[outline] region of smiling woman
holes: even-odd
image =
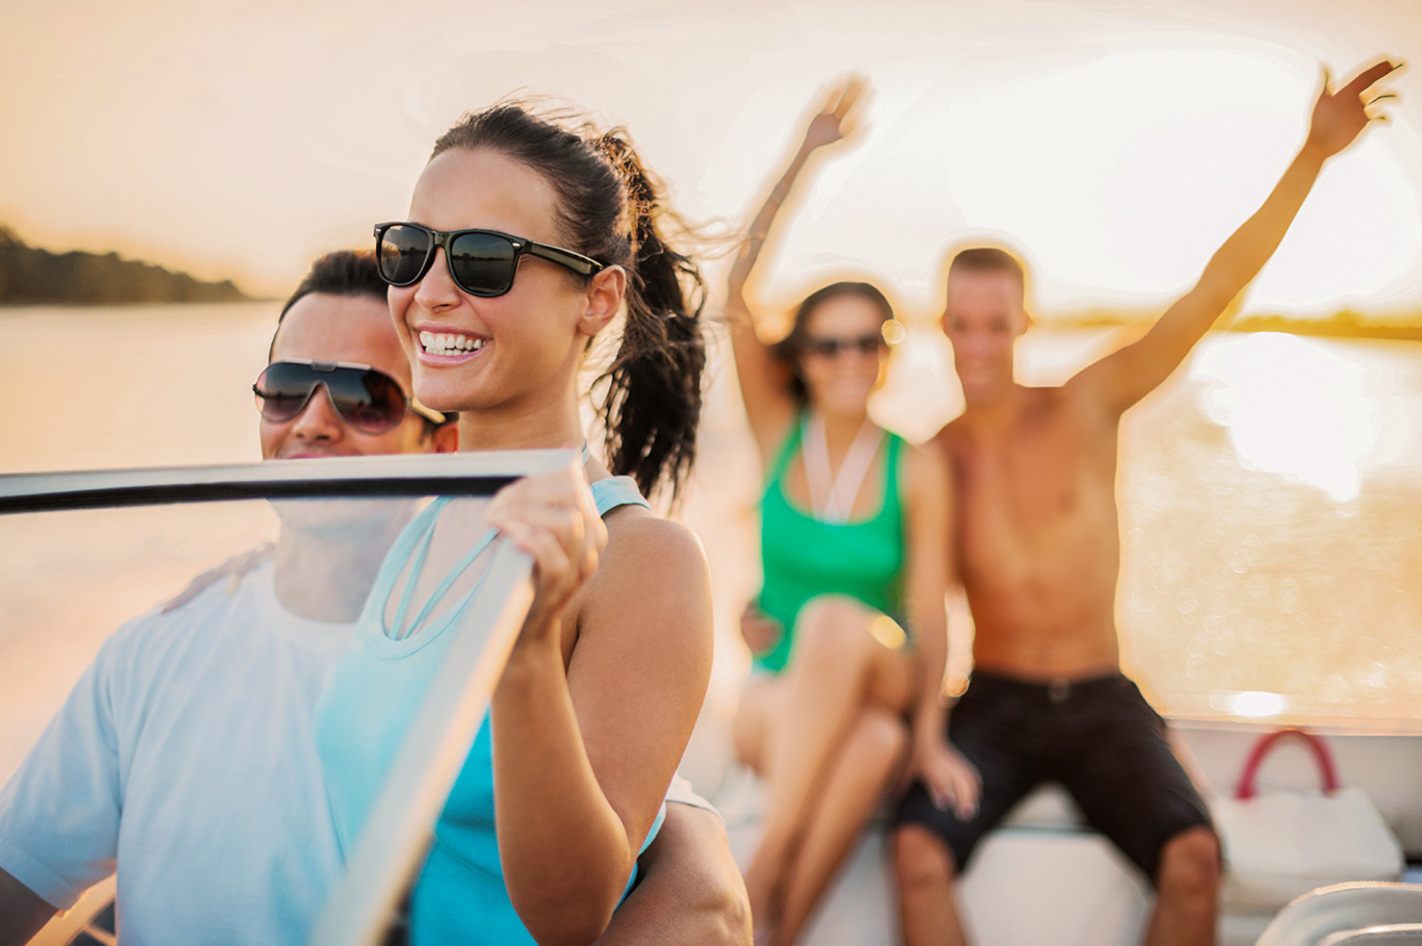
[[[658,197],[632,149],[618,134],[576,134],[508,104],[469,116],[441,139],[415,187],[408,220],[376,227],[378,257],[397,331],[413,366],[414,396],[436,410],[459,412],[460,451],[580,445],[580,369],[590,344],[626,306],[624,337],[603,389],[610,458],[606,467],[587,451],[575,473],[523,479],[487,505],[432,503],[397,540],[378,577],[354,638],[317,710],[316,732],[341,842],[348,853],[367,824],[378,789],[463,616],[478,601],[488,546],[500,532],[535,559],[535,596],[485,719],[446,805],[410,904],[414,943],[588,941],[601,933],[632,882],[637,855],[653,841],[665,815],[662,800],[702,703],[709,675],[711,622],[706,564],[690,532],[655,516],[638,490],[677,489],[693,458],[703,361],[694,264],[661,242]]]

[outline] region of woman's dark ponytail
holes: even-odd
[[[607,265],[623,265],[629,277],[625,298],[626,318],[622,342],[612,362],[594,387],[605,391],[599,413],[606,430],[610,469],[616,475],[631,475],[645,494],[667,483],[676,496],[695,458],[705,352],[699,318],[705,299],[704,283],[695,261],[669,247],[663,238],[664,222],[677,219],[661,206],[659,190],[620,128],[601,135],[586,124],[573,131],[534,115],[517,104],[504,104],[466,116],[437,141],[433,155],[452,148],[491,148],[522,162],[542,174],[558,196],[559,222],[565,245]]]
[[[608,435],[608,449],[613,471],[631,475],[646,492],[664,478],[671,483],[674,495],[695,460],[696,432],[702,406],[701,379],[705,363],[705,345],[698,320],[705,301],[705,287],[696,262],[666,245],[657,225],[666,214],[660,204],[658,189],[632,148],[616,130],[601,137],[596,143],[624,179],[632,227],[634,264],[629,268],[630,283],[626,298],[626,321],[621,346],[603,377],[609,388],[601,413]]]

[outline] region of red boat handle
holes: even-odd
[[[1256,796],[1255,781],[1257,772],[1265,757],[1279,739],[1286,736],[1297,736],[1310,746],[1317,761],[1324,793],[1331,796],[1339,787],[1334,760],[1326,742],[1318,736],[1301,728],[1289,727],[1266,734],[1257,741],[1245,762],[1237,788],[1235,797],[1244,801]]]

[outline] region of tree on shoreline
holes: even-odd
[[[185,303],[246,301],[248,297],[230,280],[215,282],[201,281],[186,273],[174,272],[160,266],[122,258],[116,253],[96,254],[79,251],[59,253],[28,245],[10,228],[0,225],[0,305],[33,305],[37,304],[92,305],[136,303]]]

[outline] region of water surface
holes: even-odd
[[[1330,720],[1413,727],[1422,717],[1422,444],[1422,344],[1216,333],[1164,387],[1125,416],[1118,491],[1122,507],[1123,563],[1117,606],[1126,664],[1161,709],[1181,715]],[[264,363],[277,305],[257,304],[89,309],[37,308],[0,311],[0,445],[0,472],[247,461],[259,455],[251,383]],[[713,708],[728,702],[747,661],[735,638],[734,617],[757,584],[754,511],[758,472],[723,343],[714,352],[697,477],[680,515],[704,537],[712,562],[719,625]],[[941,338],[916,330],[897,354],[893,378],[874,406],[881,419],[915,437],[927,436],[954,413],[960,400]],[[1027,383],[1057,383],[1114,344],[1104,331],[1039,329],[1020,343],[1021,377]],[[955,674],[965,673],[969,629],[959,608],[953,633]],[[0,623],[15,626],[20,603],[0,603]],[[85,534],[78,527],[66,540],[84,562]],[[185,548],[183,562],[202,562],[202,552]]]

